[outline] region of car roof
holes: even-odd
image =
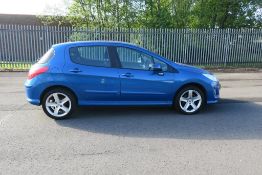
[[[61,43],[53,45],[53,47],[58,47],[71,46],[85,44],[100,44],[113,45],[111,46],[118,45],[128,45],[137,47],[141,47],[140,46],[130,43],[126,42],[116,41],[107,41],[99,40],[96,40],[92,41],[81,41],[69,42]]]

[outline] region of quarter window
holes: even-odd
[[[69,52],[71,60],[75,63],[84,65],[93,66],[105,67],[109,67],[111,66],[111,62],[110,61],[107,47],[103,46],[82,46],[80,47],[73,47],[69,49]]]
[[[154,59],[154,63],[157,63],[161,65],[163,71],[168,71],[168,67],[169,68],[167,64],[155,58]]]
[[[53,48],[49,49],[39,60],[38,63],[40,64],[44,64],[48,62],[50,59],[51,61],[51,57],[52,59],[54,55],[54,49]]]

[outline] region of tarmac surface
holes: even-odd
[[[82,108],[70,119],[61,121],[52,120],[45,115],[41,107],[31,105],[26,101],[23,83],[26,78],[26,73],[8,73],[0,72],[0,174],[132,174],[172,174],[187,175],[234,174],[238,175],[261,174],[262,170],[262,72],[254,73],[216,73],[222,85],[220,103],[208,106],[205,110],[196,115],[190,116],[181,115],[170,108],[143,107],[135,108],[122,107]]]

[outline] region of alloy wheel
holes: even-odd
[[[57,92],[58,93],[53,93],[49,95],[46,99],[45,105],[46,109],[47,110],[49,114],[57,118],[66,116],[70,111],[72,106],[71,104],[71,100],[70,99],[67,95],[63,93]]]
[[[179,100],[179,104],[182,110],[187,113],[193,113],[198,110],[201,106],[202,100],[202,98],[200,94],[197,90],[193,90],[191,89],[186,91],[180,96]]]

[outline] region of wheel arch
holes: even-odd
[[[178,89],[175,93],[173,99],[173,103],[174,103],[177,96],[180,91],[184,88],[189,86],[193,86],[197,87],[203,92],[205,100],[205,104],[207,101],[207,91],[204,86],[199,83],[194,82],[190,82],[190,83],[183,84],[182,86],[178,88]]]
[[[66,86],[62,85],[52,85],[54,86],[50,86],[45,89],[41,94],[40,99],[40,104],[42,104],[42,100],[43,100],[45,94],[49,91],[54,89],[58,89],[59,88],[64,89],[68,91],[73,94],[74,97],[76,101],[76,104],[78,104],[78,98],[75,92],[70,88]]]

